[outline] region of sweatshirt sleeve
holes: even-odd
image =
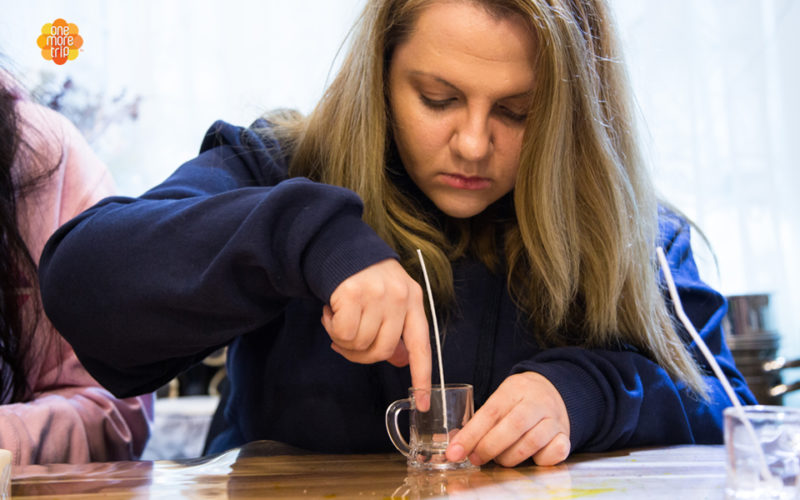
[[[88,374],[68,344],[58,334],[44,315],[40,315],[31,339],[31,350],[26,365],[30,392],[25,401],[0,406],[0,447],[11,450],[15,464],[44,463],[80,463],[92,461],[129,460],[139,457],[149,436],[149,423],[152,418],[152,394],[124,399],[115,397]],[[30,102],[20,101],[17,106],[23,125],[23,138],[30,147],[41,154],[40,160],[47,169],[55,167],[39,188],[19,200],[18,213],[23,237],[34,260],[38,260],[47,237],[62,223],[113,191],[113,182],[104,164],[98,159],[75,127],[59,114]],[[22,307],[34,307],[40,302],[28,299]],[[15,168],[37,168],[32,164],[15,164]]]
[[[74,352],[64,340],[54,336],[47,350],[48,366],[40,370],[34,384],[32,397],[24,402],[0,406],[0,447],[10,450],[15,464],[84,463],[95,461],[133,460],[140,456],[149,435],[149,423],[152,418],[153,396],[149,394],[120,400],[103,388],[90,376],[79,362]]]
[[[685,383],[673,380],[658,364],[634,349],[592,350],[573,347],[549,349],[515,367],[513,372],[536,371],[547,377],[559,391],[566,405],[570,421],[570,437],[573,451],[600,451],[617,448],[653,445],[722,442],[722,411],[731,404],[698,348],[680,325],[679,333],[687,344],[690,352],[699,363],[709,394],[707,401],[691,391]],[[721,323],[727,309],[725,298],[701,281],[691,252],[689,225],[675,215],[663,213],[661,219],[662,242],[685,312],[713,354],[743,404],[755,404],[755,399],[735,366],[733,358],[724,340]]]
[[[47,243],[39,270],[45,309],[60,332],[67,338],[90,373],[117,395],[127,396],[155,390],[191,364],[240,335],[254,331],[280,314],[288,300],[295,298],[316,298],[325,303],[341,281],[368,266],[396,255],[361,219],[363,204],[353,191],[300,178],[287,178],[286,165],[278,143],[271,137],[266,122],[260,121],[247,130],[217,121],[207,133],[199,156],[185,164],[160,185],[138,198],[115,197],[104,200],[61,228]]]

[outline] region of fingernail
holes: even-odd
[[[459,462],[463,460],[465,456],[465,452],[463,446],[459,444],[455,443],[456,444],[451,444],[449,448],[446,453],[447,458],[452,462]]]
[[[470,462],[474,465],[481,465],[481,461],[479,457],[476,453],[472,453],[469,457]]]

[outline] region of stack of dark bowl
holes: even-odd
[[[783,394],[800,388],[800,381],[790,385],[783,384],[781,373],[783,369],[800,367],[800,360],[787,360],[777,355],[780,345],[780,335],[769,327],[769,294],[751,294],[749,295],[736,295],[728,297],[729,307],[725,323],[726,338],[738,368],[747,381],[749,386],[760,404],[773,405],[783,405]]]

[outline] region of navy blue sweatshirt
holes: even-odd
[[[268,130],[255,131],[217,122],[206,133],[199,156],[181,166],[171,177],[139,198],[115,197],[105,199],[62,227],[49,241],[41,258],[40,275],[45,310],[58,330],[71,343],[83,364],[96,379],[121,398],[155,390],[220,346],[229,345],[228,370],[231,391],[224,414],[227,427],[209,449],[214,453],[258,439],[268,439],[319,452],[383,452],[393,449],[384,428],[384,412],[389,402],[406,396],[410,381],[409,370],[382,363],[362,365],[349,362],[330,349],[330,339],[320,323],[322,307],[342,280],[381,260],[398,257],[361,218],[363,203],[353,191],[287,175],[286,157]],[[453,264],[457,304],[448,322],[443,354],[447,382],[473,383],[478,407],[510,374],[536,370],[553,382],[567,405],[572,451],[593,451],[658,444],[722,442],[722,410],[729,405],[719,383],[709,374],[710,401],[702,401],[645,355],[632,348],[589,349],[574,347],[541,349],[509,295],[504,274],[494,275],[478,262],[466,258]],[[661,212],[661,238],[685,308],[744,403],[755,402],[725,345],[720,325],[727,306],[722,296],[700,281],[691,253],[688,224],[670,213]],[[690,350],[706,366],[693,344]]]

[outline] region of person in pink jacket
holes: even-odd
[[[0,447],[12,451],[14,464],[72,463],[135,459],[140,456],[149,436],[149,425],[152,418],[152,395],[126,399],[117,399],[89,375],[69,345],[52,326],[42,310],[37,278],[38,261],[46,240],[59,226],[113,191],[113,183],[109,173],[74,126],[62,115],[25,99],[8,74],[0,70],[0,308]]]

